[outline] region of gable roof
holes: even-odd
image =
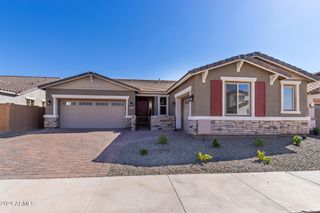
[[[135,87],[139,88],[141,94],[142,93],[161,93],[165,94],[166,90],[173,85],[176,81],[166,80],[149,80],[131,79],[116,79],[119,81]]]
[[[222,66],[242,60],[249,63],[262,68],[263,69],[276,73],[284,77],[290,77],[290,75],[285,69],[289,70],[298,74],[312,81],[316,81],[320,78],[302,69],[287,63],[280,60],[267,55],[260,52],[252,52],[254,53],[244,54],[238,55],[209,64],[195,68],[189,71],[179,80],[166,91],[169,92],[186,80],[190,77],[199,73]]]
[[[139,91],[139,88],[133,86],[117,80],[113,79],[107,77],[94,72],[86,72],[81,74],[65,78],[59,80],[54,82],[46,83],[38,86],[42,89],[46,89],[46,88],[58,85],[74,80],[81,78],[83,78],[89,76],[95,76],[107,81],[109,81],[134,91]]]
[[[60,78],[54,77],[44,77],[24,76],[6,76],[2,75],[4,76],[0,76],[0,92],[2,93],[14,95],[18,95],[37,88],[39,86],[38,85],[55,81],[56,81]]]

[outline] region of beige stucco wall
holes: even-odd
[[[102,90],[121,91],[127,91],[128,89],[113,82],[108,82],[107,80],[103,80],[99,78],[92,75],[92,79],[88,76],[78,79],[67,82],[56,86],[52,86],[51,89],[82,89],[87,90],[85,89],[92,90]]]
[[[45,91],[40,89],[37,89],[33,90],[18,96],[11,96],[0,94],[0,103],[12,103],[22,105],[26,105],[26,98],[34,98],[35,100],[35,106],[42,106],[42,100],[45,100],[46,94],[45,96]]]
[[[209,72],[205,83],[202,83],[202,75],[200,74],[196,75],[189,79],[170,93],[170,102],[174,102],[174,95],[189,86],[192,86],[192,94],[194,94],[194,100],[192,103],[192,116],[210,116],[210,80],[220,80],[221,76],[230,77],[252,77],[257,78],[257,81],[264,81],[266,88],[266,116],[273,117],[303,117],[308,116],[307,97],[307,82],[303,79],[299,78],[299,76],[292,74],[295,80],[301,80],[300,91],[300,108],[301,114],[281,114],[281,89],[280,82],[281,78],[278,78],[274,83],[274,85],[270,85],[270,77],[271,73],[255,66],[245,63],[243,65],[240,72],[236,72],[236,62],[210,71]],[[174,107],[170,107],[170,114],[174,114]]]
[[[192,76],[186,81],[178,87],[173,90],[169,95],[169,115],[175,115],[175,107],[173,106],[173,102],[175,102],[175,94],[176,94],[185,89],[189,87],[190,85],[192,88],[191,93],[194,94],[195,94],[195,90],[196,86],[195,86],[197,79],[196,81],[196,76]],[[192,102],[191,105],[191,114],[193,115],[196,113],[195,108],[195,102]]]

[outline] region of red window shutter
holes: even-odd
[[[211,116],[222,116],[222,81],[220,80],[211,80],[210,97],[210,112]]]
[[[265,116],[265,82],[261,81],[256,81],[255,84],[255,116],[259,116],[261,117]]]

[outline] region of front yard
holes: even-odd
[[[57,130],[43,130],[21,135],[6,136],[0,137],[0,179],[21,178],[50,178],[73,177],[139,175],[197,173],[223,173],[246,172],[281,171],[314,170],[320,170],[320,140],[309,137],[303,141],[301,146],[292,145],[292,137],[261,137],[265,142],[264,146],[258,148],[255,143],[257,137],[217,137],[221,147],[216,149],[212,145],[212,140],[196,140],[181,132],[168,132],[162,133],[158,132],[142,131],[133,132],[129,131],[68,130]],[[257,150],[262,150],[271,158],[271,162],[268,166],[257,160]],[[202,164],[197,159],[198,152],[211,154],[214,158],[207,163]],[[167,144],[158,144],[158,138],[160,134],[165,134],[168,139]],[[147,149],[147,155],[140,155],[140,149]]]
[[[111,163],[110,167],[107,173],[108,176],[125,175],[177,174],[190,173],[226,173],[249,172],[280,171],[320,170],[320,140],[309,137],[303,141],[301,146],[296,146],[292,144],[292,137],[260,137],[265,141],[264,146],[259,147],[255,144],[258,137],[217,137],[221,147],[216,149],[212,145],[212,140],[195,140],[181,132],[167,133],[168,143],[164,145],[158,144],[158,135],[161,133],[148,133],[147,137],[143,132],[137,132],[128,135],[124,134],[122,135],[104,151],[97,161]],[[271,163],[266,165],[258,161],[257,156],[257,150],[265,151],[266,155],[271,158]],[[200,163],[197,159],[198,152],[207,153],[214,157],[207,163]],[[143,156],[139,154],[139,149],[148,149],[148,154]]]

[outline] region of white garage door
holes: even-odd
[[[111,100],[94,101],[92,100],[60,100],[60,128],[125,128],[125,101]]]

